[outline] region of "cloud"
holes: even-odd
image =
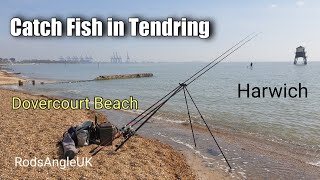
[[[277,8],[279,6],[276,4],[271,4],[271,6],[269,7],[273,8]]]
[[[297,1],[296,4],[298,6],[302,6],[306,3],[303,1]]]

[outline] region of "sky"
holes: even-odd
[[[262,32],[262,34],[242,48],[230,57],[228,61],[283,61],[287,62],[293,61],[295,48],[301,45],[305,46],[309,61],[320,61],[320,23],[320,0],[284,0],[280,1],[264,0],[236,0],[220,1],[210,0],[200,1],[178,0],[173,1],[165,0],[161,1],[139,0],[106,1],[100,0],[95,1],[73,0],[64,1],[60,0],[53,1],[45,0],[2,0],[0,8],[0,57],[13,57],[17,59],[57,59],[61,56],[91,56],[97,61],[109,61],[114,51],[125,57],[127,52],[132,60],[143,61],[163,61],[167,62],[202,61],[208,61],[222,53],[234,44],[252,32]],[[88,19],[92,17],[106,18],[115,17],[125,20],[129,17],[137,16],[149,19],[163,19],[169,17],[188,17],[196,19],[210,19],[214,26],[214,30],[211,38],[205,40],[198,38],[151,38],[131,37],[127,36],[122,38],[108,37],[93,38],[77,37],[41,38],[34,37],[30,38],[12,37],[10,33],[10,20],[14,17],[20,17],[26,19],[49,19],[54,16],[63,19],[69,17],[83,17]]]

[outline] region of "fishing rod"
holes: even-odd
[[[101,143],[91,150],[90,153],[93,153],[92,156],[96,155],[96,154],[102,150],[105,146],[100,146],[103,144],[107,143],[107,141],[108,141],[109,144],[111,141],[106,140],[105,141]],[[134,131],[129,127],[130,128],[120,130],[120,133],[123,134],[125,135],[123,136],[128,136],[132,134],[132,136]],[[145,117],[149,115],[155,111],[156,109],[160,109],[161,106],[163,106],[165,102],[163,102],[157,106],[151,111],[147,113],[144,117]],[[177,93],[179,89],[178,90],[177,88],[176,93],[172,94],[171,97],[172,97]]]
[[[175,91],[181,87],[179,86],[178,86],[172,90],[156,102],[133,119],[120,129],[120,130],[124,131],[125,130],[127,126],[133,126],[137,124],[142,120],[153,112],[160,104],[157,107],[156,105],[162,101]],[[190,80],[201,72],[208,67],[210,69],[207,69],[207,71],[212,68],[211,66],[210,68],[209,66],[225,55],[227,54],[227,56],[220,60],[219,62],[224,59],[231,54],[236,50],[240,48],[240,47],[232,51],[233,49],[242,43],[245,44],[248,42],[243,43],[246,40],[254,34],[257,34],[255,33],[251,33],[228,49],[216,58],[205,66],[199,70],[186,80],[183,83],[183,84]],[[137,122],[133,122],[139,118],[140,118]],[[231,51],[232,52],[228,54],[227,53]],[[214,65],[215,66],[217,63],[214,64]],[[153,109],[150,111],[148,110]],[[196,77],[199,78],[199,76]],[[255,37],[254,35],[253,37]],[[146,113],[148,114],[145,114]]]
[[[178,83],[180,85],[171,91],[166,95],[151,106],[128,123],[127,125],[129,125],[136,120],[141,116],[148,111],[150,111],[136,122],[133,124],[135,125],[145,118],[146,118],[138,127],[137,129],[127,136],[123,142],[119,145],[116,147],[115,151],[119,150],[144,124],[166,103],[175,95],[183,89],[185,94],[186,87],[200,77],[205,73],[222,61],[246,44],[254,38],[259,34],[253,33],[252,33],[237,43],[218,57],[208,64],[182,83]],[[203,118],[201,114],[200,114],[208,129],[210,133],[227,163],[231,170],[231,167],[227,159],[221,149],[219,145],[213,135],[207,124]],[[191,119],[189,119],[193,136],[194,142],[195,142],[192,125],[191,123]],[[161,101],[164,100],[162,103],[155,107],[153,107]],[[186,100],[187,110],[188,108],[187,102]],[[188,93],[190,97],[191,97],[190,93]],[[185,96],[185,101],[186,99],[186,94]],[[192,102],[195,104],[193,100]],[[228,54],[225,56],[223,55]],[[222,59],[219,58],[223,57]],[[220,59],[219,61],[216,60]],[[213,62],[217,61],[216,63]],[[163,99],[168,98],[165,100]],[[152,109],[151,111],[148,110]],[[200,113],[199,109],[198,112]],[[188,112],[189,114],[189,109]],[[196,142],[195,145],[196,147]]]
[[[206,70],[200,74],[192,80],[186,84],[188,85],[190,84],[200,77],[205,73],[218,64],[229,56],[242,47],[256,37],[261,33],[256,33],[256,34],[247,40],[239,46],[226,55],[225,57],[218,61]]]
[[[221,55],[208,64],[200,70],[198,71],[189,78],[182,83],[180,84],[186,84],[187,82],[187,85],[191,84],[192,82],[200,77],[205,73],[215,66],[223,60],[225,59],[237,50],[250,41],[258,35],[260,33],[251,33],[251,34],[247,36],[231,48],[226,51]],[[180,86],[181,85],[179,85],[158,101],[151,106],[146,110],[140,114],[127,124],[126,127],[129,123],[129,125],[136,120],[146,112],[152,108],[158,103],[162,100],[164,99]],[[143,116],[143,117],[133,124],[131,125],[133,126],[140,122],[146,116]],[[218,62],[217,60],[223,56],[223,55],[228,54],[220,60]],[[238,44],[242,44],[235,49],[234,49]],[[203,72],[201,73],[205,68],[207,68],[207,69]],[[198,73],[200,75],[196,76]],[[151,110],[148,114],[152,112]],[[253,36],[251,35],[256,34]],[[211,66],[209,65],[214,64]],[[192,80],[189,82],[187,81]],[[252,38],[249,38],[250,37]],[[242,43],[243,42],[245,43]],[[233,49],[235,50],[232,50]],[[217,63],[214,63],[215,62]],[[194,77],[196,78],[193,78]]]
[[[108,144],[113,141],[113,139],[111,140],[106,140],[97,145],[95,148],[91,149],[89,153],[92,153],[92,156],[94,156],[102,150],[103,150],[105,146],[102,145],[104,144]],[[125,136],[130,134],[134,131],[130,128],[132,127],[127,127],[129,128],[124,128],[120,129],[120,133],[124,135],[122,136]],[[146,114],[145,116],[146,116],[152,113],[155,109],[153,109],[153,110]],[[157,109],[161,104],[158,104],[160,105],[156,106]]]
[[[94,156],[106,147],[105,145],[110,143],[114,141],[112,140],[119,138],[122,134],[121,132],[117,132],[117,134],[110,140],[105,140],[105,141],[100,143],[99,145],[92,149],[91,149],[89,153],[92,153],[91,156]]]
[[[145,118],[147,119],[141,123],[134,132],[125,139],[121,144],[116,147],[115,151],[116,151],[122,147],[133,135],[135,135],[136,132],[151,118],[162,106],[166,103],[175,95],[179,92],[180,92],[182,86],[180,86],[176,91],[163,102],[158,106],[154,109],[154,111],[150,114],[151,115],[147,117],[149,118]]]
[[[234,45],[219,56],[215,58],[215,59],[205,66],[198,71],[182,83],[185,83],[192,78],[198,74],[203,70],[209,66],[217,60],[229,52],[234,48],[254,34],[256,33],[251,33],[241,40]],[[164,96],[159,100],[148,108],[133,119],[124,126],[128,126],[141,116],[152,108],[157,104],[167,97],[168,96],[178,88],[179,86],[177,87],[169,92],[169,93]]]
[[[229,56],[244,45],[246,44],[258,35],[259,34],[253,33],[252,33],[248,36],[247,36],[239,42],[236,45],[229,49],[217,58],[215,59],[203,68],[197,72],[185,81],[181,84],[183,84],[187,83],[187,85],[191,84],[193,82],[201,76],[219,63],[223,60]],[[181,90],[180,85],[177,87],[150,107],[147,109],[149,110],[162,100],[164,99],[174,91],[180,91]],[[134,119],[135,121],[138,117],[143,116],[141,115],[147,111],[147,110],[144,111],[144,112],[140,114],[135,118]],[[217,60],[223,56],[223,55],[228,54],[221,59],[218,62]],[[207,68],[204,72],[201,72],[206,68]],[[129,124],[133,122],[133,120],[128,123]],[[140,119],[141,121],[145,116]],[[153,110],[157,109],[157,107],[153,109]],[[216,62],[214,61],[217,61],[215,64],[212,63]],[[252,34],[255,34],[253,37]],[[214,65],[210,66],[212,64],[213,64]],[[196,76],[198,74],[200,75]],[[208,68],[206,67],[210,67]],[[202,73],[200,74],[198,73]],[[252,38],[249,38],[250,37]],[[241,46],[238,46],[239,45]],[[236,47],[238,48],[235,48]],[[194,77],[196,78],[193,78]],[[192,81],[189,81],[190,80]]]
[[[261,33],[257,33],[259,34],[256,34],[252,37],[239,46],[235,49],[229,53],[224,57],[220,60],[218,61],[214,64],[199,75],[193,79],[191,78],[193,77],[200,73],[200,72],[213,63],[221,57],[223,56],[221,55],[215,59],[211,62],[196,73],[182,83],[178,83],[181,85],[181,84],[185,84],[188,80],[192,80],[185,85],[187,86],[203,75],[205,73],[222,61],[232,54],[237,50],[243,46],[254,38]],[[146,110],[142,113],[138,115],[138,116],[128,123],[128,124],[131,123],[148,110],[152,108],[155,105],[162,100],[167,96],[172,93],[172,92],[178,88],[180,87],[178,85],[175,89],[170,92],[165,96],[161,99]],[[140,121],[145,117],[142,117],[142,118],[133,124],[132,126],[136,125],[139,121]],[[224,53],[222,54],[225,54],[231,50],[231,48]],[[246,40],[249,36],[253,35],[251,34],[245,38]],[[152,112],[151,110],[148,114],[151,112]],[[243,42],[243,41],[244,40],[240,41]],[[239,45],[238,42],[237,44]],[[235,47],[234,45],[233,48]]]
[[[135,125],[143,119],[152,113],[158,108],[162,105],[162,103],[158,105],[153,109],[146,114],[140,119],[131,126],[128,126],[126,125],[120,129],[120,132],[123,134],[128,133],[126,132],[130,131],[129,134],[132,134],[130,133],[131,131],[131,127]],[[104,148],[106,146],[102,146],[103,144],[107,144],[111,142],[110,140],[106,140],[102,142],[95,147],[96,148],[91,149],[89,153],[92,153],[92,156],[94,156]],[[178,90],[179,87],[178,87],[173,90]],[[173,92],[175,91],[173,91],[167,94],[169,95]],[[159,102],[163,99],[165,98],[162,98],[162,99],[157,102]],[[141,115],[142,114],[138,115],[141,116]],[[137,118],[138,117],[134,118],[137,119]],[[151,109],[150,107],[149,109]],[[132,122],[134,122],[133,120]]]
[[[233,50],[224,57],[211,66],[209,65],[205,67],[210,67],[205,70],[203,69],[199,71],[194,75],[191,77],[195,77],[193,78],[194,79],[190,78],[184,82],[188,82],[187,84],[185,83],[180,83],[179,86],[181,88],[179,88],[158,107],[153,109],[153,111],[151,115],[143,121],[133,133],[133,134],[128,136],[120,145],[119,144],[115,150],[115,151],[119,150],[140,128],[159,110],[162,106],[182,89],[184,90],[184,94],[185,92],[185,88],[190,84],[200,77],[205,73],[222,61],[232,54],[240,48],[249,42],[259,34],[255,34],[255,35],[247,40],[239,46]],[[211,131],[207,125],[206,125],[208,129],[219,149],[227,163],[230,169],[232,169],[228,161],[220,147],[213,135]],[[189,119],[194,140],[195,143],[195,140],[193,130],[191,122],[191,119]],[[199,73],[203,70],[204,70],[202,73]],[[139,121],[143,119],[142,117]],[[187,101],[186,99],[186,103],[187,105]],[[195,75],[200,74],[197,76]],[[202,115],[201,116],[203,119]],[[196,142],[195,145],[196,147]]]

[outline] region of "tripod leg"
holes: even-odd
[[[197,110],[201,118],[205,124],[213,139],[218,147],[220,151],[227,163],[230,169],[232,169],[231,166],[228,161],[226,157],[223,152],[214,136],[205,120],[204,119],[200,111],[194,101],[192,97],[187,88],[184,89],[187,91],[187,92],[189,96]]]
[[[192,133],[195,147],[196,147],[196,143],[193,129],[191,118],[189,109],[186,95],[185,91],[185,87],[183,88],[184,94],[186,105],[187,111],[188,113],[189,121]]]

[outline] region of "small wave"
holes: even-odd
[[[315,166],[320,167],[320,161],[316,162],[309,162],[308,164]]]
[[[185,146],[194,151],[194,153],[199,155],[202,159],[214,161],[216,160],[212,158],[206,156],[201,153],[199,152],[201,151],[196,150],[193,146],[187,143],[183,142],[180,140],[174,138],[170,138],[171,140],[179,144],[181,144]],[[222,160],[224,160],[223,158]]]
[[[82,92],[79,90],[68,90],[64,92],[70,93],[79,94]]]
[[[173,123],[182,124],[186,122],[187,121],[183,121],[179,120],[181,121],[175,120],[169,120],[171,119],[163,118],[159,117],[159,119],[169,122]]]
[[[122,110],[133,114],[140,114],[145,111],[143,110],[137,109],[139,110]]]
[[[181,144],[192,150],[193,152],[201,158],[206,161],[207,165],[211,166],[215,164],[213,162],[217,163],[218,167],[226,172],[229,172],[229,167],[228,167],[225,165],[218,163],[220,162],[216,160],[218,159],[211,158],[204,155],[198,150],[195,149],[192,145],[182,141],[176,138],[172,138],[172,137],[169,139],[176,143]],[[246,179],[246,174],[242,168],[239,165],[240,170],[243,170],[243,171],[236,172],[242,176],[242,178]],[[154,134],[156,134],[160,136],[168,138],[169,136],[166,135],[159,132],[158,132]],[[231,173],[232,176],[235,177],[236,177],[235,173]],[[233,160],[237,159],[241,159],[241,157],[237,157],[239,158],[233,158]],[[224,158],[220,160],[224,162],[225,162],[225,160]],[[243,163],[246,164],[247,162]],[[219,156],[221,155],[220,153]],[[234,162],[233,164],[235,164]],[[234,168],[233,170],[235,170]]]
[[[183,145],[189,148],[190,149],[194,150],[196,152],[194,153],[200,154],[200,152],[196,150],[195,150],[193,146],[187,143],[186,143],[174,138],[170,138],[171,140],[175,142]]]
[[[19,86],[13,85],[1,85],[2,88],[16,90],[20,90],[21,88]]]
[[[157,120],[164,121],[172,123],[182,124],[186,122],[187,121],[179,120],[175,120],[168,118],[165,117],[160,115],[155,115],[157,116],[153,116],[153,119]],[[142,113],[145,111],[140,109],[138,110],[124,110],[122,111],[128,112],[133,114],[137,114],[137,115]]]

